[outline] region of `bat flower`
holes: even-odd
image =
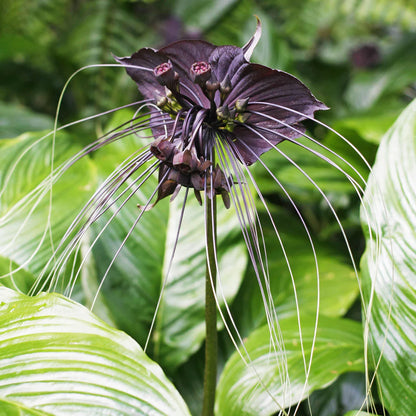
[[[233,176],[224,166],[225,159],[236,161],[247,166],[255,162],[262,154],[275,146],[281,141],[298,137],[304,133],[304,128],[300,123],[306,118],[312,118],[317,110],[328,109],[325,105],[316,99],[305,85],[290,74],[248,61],[262,31],[258,23],[256,33],[243,48],[232,46],[217,46],[201,40],[185,40],[176,42],[157,50],[146,48],[141,49],[129,57],[115,59],[125,67],[128,74],[136,83],[140,92],[150,104],[150,116],[146,126],[151,128],[155,140],[150,145],[150,152],[159,162],[159,185],[157,201],[169,195],[175,196],[181,187],[193,188],[197,197],[201,202],[200,191],[222,195],[225,205],[229,206],[229,193],[234,181]],[[223,161],[215,166],[215,154]]]

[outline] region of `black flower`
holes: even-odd
[[[233,178],[215,163],[215,154],[221,152],[247,166],[252,164],[264,153],[283,140],[296,138],[302,135],[304,128],[300,123],[303,119],[313,117],[315,111],[328,108],[313,96],[307,87],[290,74],[247,61],[260,35],[259,24],[256,33],[243,48],[232,46],[217,46],[201,40],[186,40],[173,43],[158,50],[143,48],[129,57],[115,59],[126,67],[127,72],[136,83],[141,94],[151,103],[149,124],[155,139],[150,145],[150,153],[159,160],[159,179],[158,200],[172,194],[176,194],[182,186],[194,189],[198,200],[200,190],[222,195],[225,205],[229,206],[228,194],[233,183]]]

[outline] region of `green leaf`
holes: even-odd
[[[17,402],[0,399],[0,416],[53,416],[52,414],[37,410],[29,408]]]
[[[345,414],[344,416],[377,416],[376,414],[372,413],[370,413],[362,411],[354,410],[355,411],[351,411]]]
[[[321,242],[313,236],[319,271],[318,281],[314,255],[308,237],[299,220],[280,208],[274,212],[275,223],[280,235],[293,274],[294,284],[278,239],[265,218],[261,217],[263,225],[266,245],[267,249],[271,296],[279,314],[296,315],[296,297],[301,311],[314,315],[318,304],[318,293],[320,294],[319,301],[319,313],[327,316],[338,317],[344,315],[358,295],[358,287],[357,278],[351,265],[345,262],[343,256],[344,252]],[[246,336],[255,328],[266,323],[265,309],[254,270],[250,267],[233,305],[232,311],[241,332]]]
[[[292,406],[309,395],[313,390],[324,387],[332,382],[341,374],[348,371],[363,371],[363,348],[360,323],[344,319],[320,317],[309,377],[306,384],[305,370],[310,359],[315,322],[314,317],[309,315],[301,317],[302,339],[299,334],[297,317],[281,318],[279,324],[282,345],[275,352],[270,341],[270,330],[267,325],[260,328],[251,334],[245,342],[245,348],[250,358],[248,364],[244,363],[238,353],[234,353],[226,365],[220,379],[217,389],[216,414],[229,416],[238,415],[268,416],[273,414],[282,408]],[[246,356],[245,351],[241,349],[242,356]],[[304,356],[301,346],[303,342]]]
[[[28,131],[51,130],[53,127],[53,121],[51,117],[42,114],[38,114],[23,107],[9,103],[4,103],[0,102],[0,138],[13,138]]]
[[[0,179],[0,254],[37,276],[50,259],[56,246],[66,231],[70,223],[86,201],[91,192],[91,188],[95,182],[95,174],[92,166],[86,158],[77,162],[77,167],[66,170],[54,186],[51,194],[49,176],[51,172],[52,135],[44,136],[40,133],[28,133],[13,139],[0,141],[0,165],[2,169]],[[65,134],[57,134],[54,150],[54,172],[72,156],[79,151],[79,147],[73,144],[74,139]]]
[[[34,275],[24,269],[18,269],[18,265],[9,259],[0,256],[0,284],[2,285],[24,293],[28,293],[36,279]]]
[[[188,415],[189,413],[182,399],[173,386],[164,375],[159,366],[149,359],[135,341],[127,335],[108,326],[82,306],[59,295],[53,294],[43,294],[33,297],[22,295],[5,288],[0,288],[0,330],[2,340],[0,350],[0,397],[20,402],[37,410],[64,415],[82,414],[95,415],[115,415],[129,414],[152,415]]]
[[[96,222],[92,226],[87,245],[89,249],[95,238],[102,233],[92,250],[92,266],[83,277],[83,284],[86,289],[87,303],[92,301],[104,275],[108,273],[105,281],[100,291],[101,295],[100,299],[107,309],[107,313],[117,326],[131,335],[142,345],[145,343],[160,292],[167,226],[169,213],[168,200],[159,202],[155,208],[143,213],[138,204],[144,205],[157,186],[157,179],[154,175],[148,179],[123,207],[123,197]],[[95,153],[95,165],[100,184],[104,181],[117,166],[125,159],[142,147],[143,143],[130,137],[106,146]],[[133,229],[122,250],[116,255],[131,227],[141,214],[140,221]],[[118,208],[122,208],[103,231],[106,225]],[[108,272],[106,271],[115,257],[115,260]],[[125,190],[127,186],[122,186],[121,191]]]
[[[303,408],[310,408],[310,415],[329,416],[340,415],[349,410],[354,409],[358,409],[366,406],[368,397],[366,393],[366,377],[364,373],[352,372],[348,372],[340,376],[336,381],[326,388],[315,391],[303,404]]]
[[[325,193],[335,209],[347,206],[355,193],[354,189],[344,174],[316,155],[306,149],[285,141],[279,144],[279,152],[267,152],[262,159],[269,169],[276,174],[277,178],[283,187],[297,203],[311,204],[313,202],[321,203],[321,208],[325,208],[329,211],[321,193],[316,189],[316,185]],[[277,192],[285,199],[285,193],[261,164],[256,164],[255,169],[255,177],[259,187],[264,194]],[[353,177],[357,176],[347,165],[315,144],[305,139],[297,140],[313,151],[318,152],[338,165]],[[351,149],[334,149],[330,147],[343,157],[343,151],[351,153]],[[299,170],[299,166],[316,184],[311,181]],[[351,156],[345,158],[351,162]],[[294,163],[298,164],[297,168]]]
[[[416,195],[414,181],[416,174],[416,100],[414,100],[401,115],[382,140],[365,195],[365,207],[362,211],[363,225],[367,233],[367,247],[362,266],[366,314],[369,320],[369,358],[372,365],[377,366],[377,377],[383,402],[391,415],[413,414],[416,404],[416,385],[415,381],[416,367],[416,340],[414,326],[416,319],[416,233],[414,224],[416,220]],[[367,228],[372,231],[371,236]]]

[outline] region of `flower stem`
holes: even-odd
[[[216,276],[215,248],[217,223],[216,222],[216,197],[214,194],[210,199],[206,194],[206,201],[205,205],[206,215],[207,256],[206,271],[205,300],[205,317],[206,329],[205,352],[204,389],[202,416],[214,416],[214,409],[217,371],[217,307],[215,298]]]

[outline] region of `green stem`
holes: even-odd
[[[207,252],[205,296],[205,317],[206,329],[205,352],[204,389],[202,416],[214,416],[214,409],[217,371],[217,307],[215,299],[216,275],[215,252],[216,230],[217,226],[216,221],[216,199],[215,195],[210,199],[206,194],[206,204],[205,202],[206,218]]]

